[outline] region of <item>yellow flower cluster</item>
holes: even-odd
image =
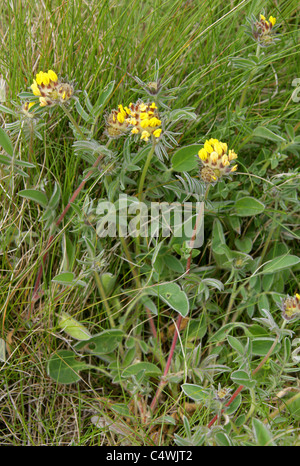
[[[282,306],[283,318],[287,320],[291,320],[297,317],[300,317],[300,295],[296,293],[294,297],[289,296],[283,301]]]
[[[258,41],[261,46],[267,46],[273,44],[276,39],[274,27],[276,23],[276,17],[270,16],[268,20],[266,18],[262,13],[259,20],[253,22],[252,27],[252,32],[254,39]]]
[[[64,103],[68,101],[72,96],[74,92],[73,86],[71,84],[65,83],[60,82],[57,75],[52,69],[47,72],[42,71],[37,74],[36,78],[31,86],[32,91],[34,95],[39,97],[40,105],[41,107],[49,106],[53,106],[60,103]]]
[[[269,28],[270,30],[276,23],[276,18],[272,16],[269,17],[269,20],[266,20],[265,16],[261,14],[260,17],[260,21],[265,23],[265,26]]]
[[[217,139],[211,138],[205,142],[204,146],[199,150],[198,155],[202,163],[202,168],[200,173],[201,177],[205,182],[209,183],[213,183],[219,180],[222,176],[227,175],[237,170],[237,165],[232,166],[231,162],[237,158],[237,154],[232,150],[228,150],[227,144],[222,142]]]
[[[118,110],[112,110],[106,121],[107,125],[106,132],[109,137],[118,137],[130,130],[132,134],[141,134],[140,139],[141,139],[147,142],[151,136],[157,139],[160,137],[162,131],[161,122],[156,104],[154,102],[150,103],[145,103],[139,100],[137,103],[130,103],[129,106],[118,105]]]

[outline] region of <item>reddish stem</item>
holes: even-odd
[[[172,360],[177,341],[179,334],[182,318],[181,314],[178,318],[176,327],[173,339],[171,346],[170,351],[165,368],[164,372],[158,387],[155,395],[151,403],[150,408],[153,412],[155,408],[157,403],[157,402],[164,387],[167,382],[164,380],[166,376],[168,373]]]
[[[161,393],[163,389],[166,384],[165,378],[167,375],[171,364],[175,349],[177,341],[179,336],[181,324],[183,319],[183,315],[179,315],[178,317],[176,326],[169,354],[163,375],[161,379],[155,395],[151,403],[150,408],[153,412],[155,408]],[[190,243],[190,253],[187,261],[186,268],[186,274],[189,274],[191,265],[192,251],[196,237],[197,232],[200,221],[203,215],[203,210],[201,209],[197,216],[195,225],[193,230],[193,234]]]
[[[85,185],[88,179],[93,172],[95,167],[97,167],[103,157],[102,153],[94,163],[91,169],[75,191],[69,201],[62,213],[56,222],[54,226],[58,227],[71,207],[71,205],[76,199],[79,194]],[[54,239],[53,233],[48,240],[47,246],[44,253],[42,263],[39,268],[34,288],[32,296],[30,313],[31,312],[33,308],[34,302],[38,297],[38,291],[40,284],[43,272],[43,268],[45,264],[48,254],[49,249]]]
[[[146,306],[146,311],[150,326],[150,328],[154,338],[157,339],[157,331],[155,326],[154,321],[151,314],[151,311]]]

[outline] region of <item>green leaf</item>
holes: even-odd
[[[18,195],[22,197],[26,198],[35,202],[39,204],[43,207],[47,207],[48,203],[48,201],[47,197],[44,193],[37,190],[31,189],[25,189],[27,190],[22,190],[18,192]]]
[[[180,260],[170,254],[168,254],[163,256],[163,260],[169,269],[175,272],[180,274],[184,272],[184,267]]]
[[[87,330],[83,324],[82,324],[65,312],[61,312],[59,319],[58,327],[62,329],[66,334],[77,340],[82,341],[89,340],[92,336],[88,330]]]
[[[79,114],[86,122],[91,123],[93,122],[93,118],[84,110],[79,101],[77,101],[75,105],[77,110]]]
[[[194,109],[192,108],[185,108],[181,109],[176,109],[170,112],[170,113],[168,116],[169,120],[173,122],[184,119],[187,120],[196,120],[197,116],[192,110]]]
[[[142,168],[137,165],[132,164],[128,164],[127,166],[126,164],[126,171],[131,172],[140,171],[141,169]]]
[[[116,276],[109,272],[105,272],[107,273],[103,273],[100,275],[100,279],[102,283],[103,289],[104,287],[105,294],[107,297],[110,296],[111,292],[112,292],[117,280],[117,276]]]
[[[14,159],[13,162],[14,164],[28,168],[36,168],[36,165],[33,164],[29,162],[17,159]]]
[[[15,116],[16,114],[14,110],[10,109],[5,106],[1,104],[0,105],[0,111],[6,113],[10,114]]]
[[[199,163],[198,152],[203,146],[203,144],[193,144],[195,145],[186,146],[179,149],[175,152],[172,158],[172,169],[179,172],[187,172],[192,170],[196,168]]]
[[[247,254],[251,251],[252,247],[252,241],[250,238],[246,237],[242,239],[236,238],[235,240],[235,244],[238,249],[242,252]]]
[[[242,397],[239,393],[233,401],[232,401],[228,407],[226,407],[226,414],[228,415],[232,415],[239,407],[242,401]]]
[[[233,349],[237,351],[238,354],[243,355],[245,351],[244,347],[237,338],[230,335],[227,335],[227,338],[228,342]]]
[[[142,372],[149,376],[153,375],[153,376],[162,374],[160,368],[156,365],[149,362],[140,362],[132,365],[123,370],[122,375],[122,377],[129,377],[133,375],[134,376]]]
[[[206,401],[210,399],[212,395],[210,391],[198,385],[194,384],[187,384],[189,383],[181,385],[181,387],[184,393],[189,397],[196,401]]]
[[[74,278],[74,274],[71,272],[62,272],[54,277],[52,280],[52,281],[57,282],[64,285],[71,285],[73,282]]]
[[[257,337],[252,340],[252,352],[254,355],[265,356],[269,351],[275,340],[275,338],[267,337]],[[277,352],[281,349],[281,345],[282,344],[278,343],[277,344],[274,349],[273,348],[272,354]]]
[[[0,163],[7,165],[11,165],[12,163],[12,158],[6,155],[0,154]]]
[[[0,146],[12,157],[13,157],[14,149],[13,145],[9,137],[2,127],[0,127]]]
[[[207,332],[207,323],[205,317],[202,316],[200,319],[191,319],[188,326],[187,326],[185,330],[185,334],[187,339],[187,341],[194,341],[195,339],[199,339],[199,340],[203,338]]]
[[[145,307],[147,307],[154,315],[158,315],[158,312],[157,307],[153,300],[151,299],[147,296],[142,296],[141,299],[141,301]]]
[[[222,224],[219,219],[215,218],[213,225],[212,238],[212,251],[218,254],[223,254],[224,252],[223,247],[226,243],[225,241],[225,237]]]
[[[233,230],[239,234],[241,234],[241,220],[238,216],[234,215],[228,217],[228,220]]]
[[[110,404],[110,409],[115,412],[121,415],[122,416],[130,418],[135,418],[135,416],[130,410],[128,406],[124,403],[112,403],[114,404]]]
[[[59,202],[61,194],[59,183],[55,182],[54,189],[49,202],[49,207],[53,209],[57,209],[56,208]]]
[[[286,140],[282,137],[273,132],[267,128],[262,126],[258,126],[253,132],[253,136],[261,137],[261,138],[273,141],[274,142],[286,142]]]
[[[257,304],[259,310],[261,311],[263,309],[269,310],[270,307],[268,298],[266,294],[263,293],[259,296]]]
[[[264,274],[272,274],[276,272],[281,271],[285,269],[289,269],[294,266],[300,262],[300,258],[298,256],[286,254],[278,257],[266,263],[265,264],[262,270],[263,275]]]
[[[32,101],[36,100],[38,98],[31,93],[33,92],[22,91],[24,92],[20,92],[18,95],[19,98],[22,99],[26,100],[29,99]]]
[[[78,342],[75,346],[76,350],[80,349],[92,354],[99,356],[113,352],[119,345],[121,340],[123,337],[123,331],[118,329],[109,329],[111,330],[106,330],[92,337],[86,342]]]
[[[276,444],[273,440],[273,436],[267,427],[259,420],[254,418],[252,421],[252,425],[255,438],[256,442],[256,445],[261,446],[275,446]]]
[[[254,216],[259,214],[263,212],[265,208],[265,205],[260,201],[252,197],[248,196],[241,198],[236,201],[234,206],[236,214],[240,216]]]
[[[3,165],[13,166],[15,172],[25,177],[26,177],[30,176],[25,172],[16,166],[19,165],[24,166],[32,168],[33,167],[35,167],[35,165],[31,164],[28,162],[24,162],[16,159],[14,160],[9,156],[8,155],[0,154],[0,163],[5,164]]]
[[[170,307],[176,311],[184,317],[188,314],[189,310],[189,302],[186,293],[181,290],[180,286],[176,283],[167,283],[165,284],[159,284],[152,287],[147,290],[148,294],[156,295],[166,303]]]
[[[231,446],[232,444],[229,437],[223,432],[218,432],[215,437],[218,446]]]
[[[52,281],[60,284],[66,286],[86,286],[86,283],[83,281],[75,278],[75,277],[74,273],[70,272],[62,272],[54,277],[52,280]]]
[[[53,354],[48,362],[47,367],[47,372],[50,377],[56,381],[63,384],[67,384],[74,383],[80,380],[79,371],[88,368],[85,362],[80,361],[76,360],[75,355],[72,351],[66,350],[61,350]]]
[[[245,371],[241,370],[236,370],[238,371],[234,371],[231,375],[231,379],[236,383],[240,385],[242,385],[248,388],[252,388],[255,386],[256,382],[255,380],[251,380],[250,376]]]
[[[240,323],[228,323],[223,326],[218,330],[214,333],[212,335],[208,341],[216,343],[224,340],[228,334],[233,328],[237,328],[239,327],[245,329],[243,328],[248,327],[244,324]]]

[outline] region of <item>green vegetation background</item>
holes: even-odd
[[[250,71],[233,67],[233,59],[255,54],[256,45],[244,32],[246,17],[253,14],[258,17],[262,6],[262,1],[181,0],[151,1],[55,1],[14,0],[0,4],[0,73],[8,84],[6,106],[13,108],[12,100],[18,104],[18,93],[28,89],[35,74],[41,70],[53,69],[59,74],[76,82],[76,88],[87,92],[92,102],[96,101],[100,91],[113,79],[117,83],[107,108],[114,108],[120,103],[127,104],[139,97],[132,75],[149,82],[153,76],[155,59],[159,60],[162,80],[172,77],[170,87],[180,87],[172,108],[193,107],[198,116],[196,122],[180,126],[180,145],[202,142],[206,135],[228,141],[239,155],[240,171],[254,173],[259,179],[292,171],[298,174],[299,156],[296,149],[276,164],[271,141],[264,141],[267,152],[261,151],[259,144],[249,144],[249,135],[256,126],[262,125],[279,134],[285,134],[286,123],[299,129],[299,104],[292,101],[293,79],[300,78],[299,43],[299,4],[297,0],[266,1],[263,6],[267,15],[272,14],[281,25],[281,42],[264,50],[266,69],[256,77],[247,94],[243,112],[237,114],[242,91]],[[40,211],[35,205],[30,205],[16,195],[24,186],[21,178],[8,173],[0,168],[1,180],[0,253],[0,316],[1,336],[7,343],[9,359],[0,366],[0,445],[84,445],[115,444],[119,440],[112,434],[102,435],[89,419],[98,409],[110,414],[110,396],[117,401],[128,403],[128,394],[113,389],[103,377],[90,373],[77,385],[58,385],[45,374],[46,362],[58,344],[53,321],[55,305],[48,293],[43,306],[37,306],[37,320],[42,317],[43,325],[31,328],[25,324],[30,297],[40,260],[48,235],[39,221]],[[73,138],[67,118],[59,111],[50,116],[42,141],[34,143],[34,161],[39,170],[31,170],[28,185],[52,189],[55,179],[61,187],[63,206],[68,202],[87,164],[75,155],[72,148]],[[105,324],[95,284],[84,296],[78,292],[67,296],[64,309],[96,331]],[[270,215],[254,224],[261,245],[271,230],[271,249],[280,232],[272,222],[273,199],[264,195],[265,184],[242,177],[235,189],[248,190],[251,183],[251,195],[267,202]],[[286,194],[286,217],[280,217],[280,223],[298,236],[299,208],[296,177],[290,196]],[[50,255],[49,270],[56,274],[65,258],[59,240],[54,246]],[[292,294],[300,289],[296,271],[288,275],[282,292]],[[216,188],[215,200],[230,197],[231,183]],[[219,309],[229,302],[232,290],[230,286],[218,301]],[[288,249],[299,256],[299,240],[288,238]],[[100,117],[94,138],[102,140],[105,119]],[[161,444],[173,443],[172,431],[160,435]],[[20,158],[29,160],[28,146],[20,144]],[[109,271],[122,273],[120,262],[112,263]],[[295,420],[284,419],[281,429],[290,428]],[[11,117],[0,112],[1,124],[8,123]],[[171,412],[177,401],[171,397],[166,402]],[[75,257],[79,257],[80,248],[74,236]],[[289,444],[288,435],[282,435],[282,443]],[[224,233],[233,240],[233,229]],[[250,254],[258,256],[261,246]],[[262,401],[259,410],[267,411]],[[100,186],[94,196],[102,195]],[[114,147],[122,151],[121,142]],[[268,157],[273,160],[272,166],[267,161]],[[65,345],[62,336],[59,344]]]

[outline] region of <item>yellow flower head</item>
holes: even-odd
[[[118,105],[118,110],[113,110],[109,116],[106,119],[107,126],[106,133],[109,137],[118,137],[124,134],[129,130],[132,135],[140,135],[140,139],[146,142],[148,142],[151,136],[157,139],[161,136],[162,131],[161,124],[162,124],[156,104],[154,102],[148,103],[139,100],[135,103],[130,103],[127,107],[122,105]]]
[[[260,22],[264,22],[267,27],[272,28],[276,23],[276,18],[272,16],[269,17],[269,20],[266,20],[266,17],[262,14],[260,14]]]
[[[129,111],[126,120],[128,124],[132,126],[131,133],[134,134],[141,134],[141,139],[147,142],[152,134],[155,138],[159,138],[162,132],[161,124],[162,124],[158,111],[156,104],[154,102],[150,103],[143,102],[139,100],[135,103],[130,103],[128,107]]]
[[[272,25],[272,28],[276,23],[276,18],[272,16],[270,16],[269,19],[269,23],[273,24]]]
[[[201,162],[201,168],[200,175],[203,180],[208,183],[213,183],[217,181],[224,176],[228,175],[233,172],[237,170],[237,165],[231,167],[231,161],[237,159],[237,154],[232,150],[228,150],[227,144],[220,141],[216,139],[205,140],[204,146],[199,150],[198,155]]]
[[[74,90],[72,85],[68,83],[60,82],[56,73],[52,70],[48,70],[48,72],[41,71],[37,74],[35,80],[34,78],[33,83],[30,87],[34,95],[39,97],[40,106],[44,107],[49,106],[53,106],[60,103],[65,103],[73,96]]]

